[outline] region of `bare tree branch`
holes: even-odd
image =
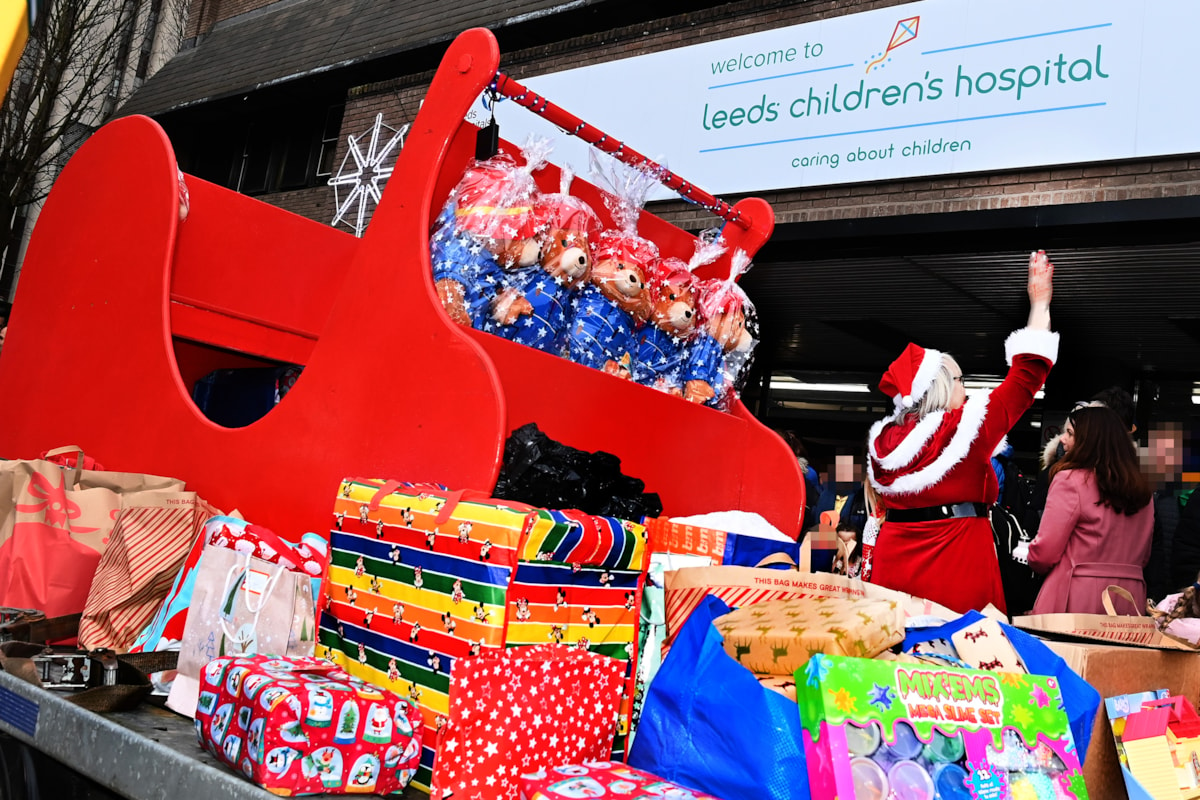
[[[187,17],[188,0],[53,0],[39,16],[0,111],[0,250],[8,250],[10,262],[14,246],[14,224],[23,208],[43,200],[68,157],[91,133],[110,118],[120,102],[133,92],[145,77],[136,74],[140,64],[149,62],[152,48],[173,55],[181,41]]]

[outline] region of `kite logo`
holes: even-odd
[[[912,41],[917,37],[920,17],[916,16],[904,19],[897,22],[886,49],[867,63],[866,70],[867,75],[874,69],[883,67],[890,58],[890,53],[900,46]]]

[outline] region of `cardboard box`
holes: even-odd
[[[1098,644],[1089,644],[1046,641],[1049,647],[1064,658],[1068,665],[1098,690],[1102,698],[1162,688],[1168,689],[1170,694],[1194,698],[1200,695],[1200,657],[1195,653]],[[1093,800],[1125,800],[1126,792],[1107,715],[1101,710],[1095,721],[1091,743],[1083,769],[1085,781]]]

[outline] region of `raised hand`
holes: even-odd
[[[1032,305],[1049,305],[1053,292],[1053,281],[1054,267],[1044,251],[1040,250],[1031,253],[1028,271],[1028,295]]]

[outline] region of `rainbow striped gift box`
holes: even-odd
[[[421,764],[413,784],[428,789],[436,743],[433,734],[449,716],[449,676],[455,659],[488,649],[561,641],[631,662],[621,713],[621,733],[616,748],[619,754],[629,728],[637,652],[638,614],[649,556],[645,529],[639,524],[572,511],[551,511],[431,485],[349,478],[341,483],[334,504],[330,565],[321,615],[317,655],[334,660],[355,676],[408,696],[420,705],[428,728]]]

